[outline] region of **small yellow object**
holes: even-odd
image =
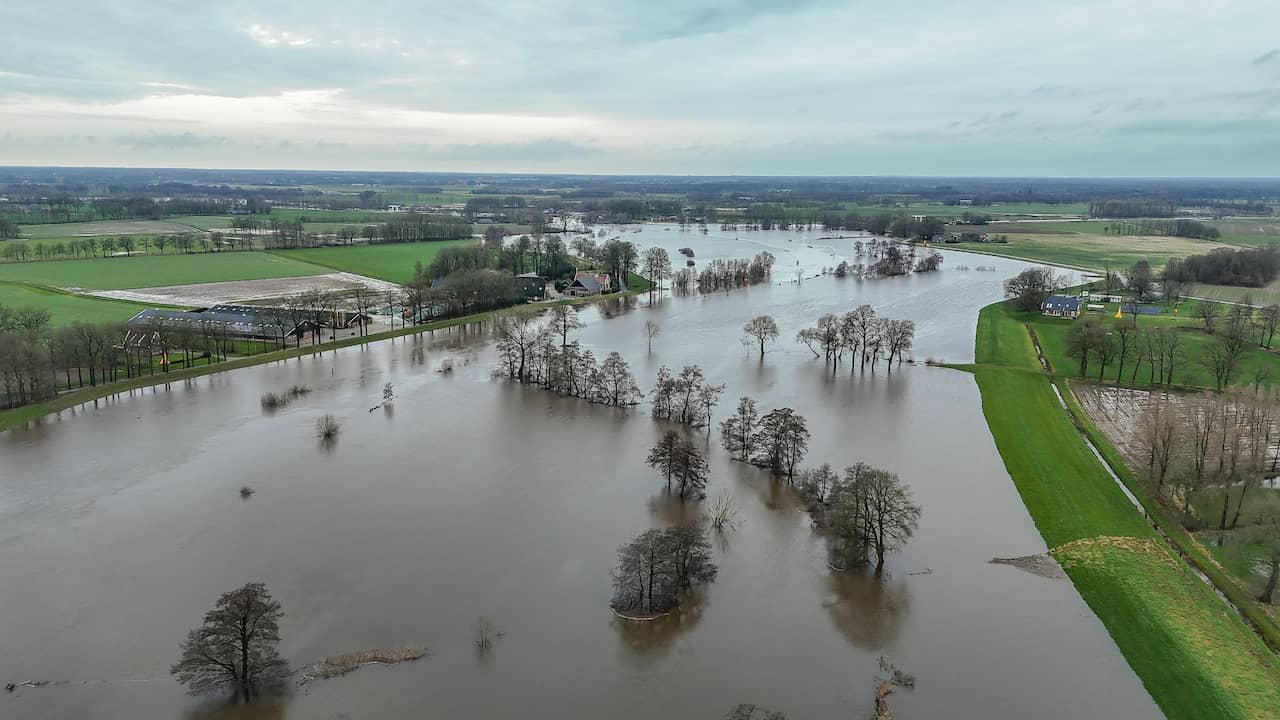
[[[1117,310],[1117,311],[1114,317],[1117,319],[1121,319],[1123,318],[1122,309],[1122,305],[1118,305]]]

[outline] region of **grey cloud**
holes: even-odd
[[[431,159],[487,162],[491,161],[528,162],[558,162],[570,158],[578,158],[598,154],[599,148],[559,139],[542,139],[521,143],[501,143],[456,144],[440,146],[425,146],[422,153]]]
[[[1253,65],[1263,65],[1274,61],[1280,58],[1280,48],[1276,48],[1262,54],[1255,58],[1251,63]]]
[[[163,149],[205,148],[225,145],[231,142],[229,138],[222,136],[199,135],[191,132],[172,133],[152,131],[141,135],[122,136],[115,139],[117,143],[142,150]]]

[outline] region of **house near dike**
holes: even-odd
[[[1041,305],[1042,314],[1046,316],[1070,318],[1077,318],[1080,313],[1081,301],[1077,297],[1058,295],[1054,295],[1047,298]]]
[[[575,297],[591,296],[611,292],[611,277],[607,274],[598,274],[587,271],[578,271],[574,279],[565,289],[565,294]]]

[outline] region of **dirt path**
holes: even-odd
[[[340,290],[355,284],[363,285],[378,293],[399,290],[399,286],[385,281],[345,272],[335,272],[329,274],[299,277],[205,283],[120,290],[88,291],[81,294],[99,297],[174,306],[203,307],[223,303],[243,303],[253,300],[270,300],[313,289],[324,291]]]

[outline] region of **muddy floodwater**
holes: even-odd
[[[772,284],[708,296],[633,298],[584,309],[577,339],[598,354],[622,352],[646,391],[660,365],[701,364],[710,380],[728,385],[716,421],[743,395],[803,413],[813,434],[806,464],[866,461],[896,471],[925,509],[918,534],[881,579],[828,569],[823,542],[789,492],[761,471],[730,461],[712,436],[710,497],[729,491],[739,507],[740,527],[713,542],[719,577],[679,613],[654,623],[615,620],[608,607],[617,547],[644,529],[698,515],[698,505],[670,501],[643,458],[667,426],[651,419],[645,405],[621,411],[495,380],[489,327],[466,326],[165,385],[106,399],[0,436],[0,682],[54,681],[0,696],[0,718],[718,718],[740,703],[754,703],[802,720],[868,716],[881,655],[917,677],[916,689],[891,696],[895,718],[1149,718],[1160,714],[1072,584],[987,561],[1046,551],[995,450],[970,375],[920,364],[869,373],[831,372],[793,337],[821,314],[872,303],[881,315],[916,321],[915,359],[970,361],[978,308],[1000,297],[1000,281],[1022,266],[1014,261],[951,252],[936,274],[870,281],[811,276],[851,255],[852,239],[819,240],[820,232],[691,232],[648,226],[620,233],[637,244],[695,248],[697,262],[770,250],[778,257]],[[427,645],[429,657],[315,683],[279,705],[228,711],[187,696],[168,674],[180,641],[221,593],[249,581],[264,581],[284,607],[282,653],[296,666],[346,651],[406,644]],[[742,323],[763,312],[775,316],[782,334],[763,359],[740,342]],[[258,397],[298,383],[314,390],[273,415],[263,414]],[[343,430],[330,448],[315,440],[313,423],[323,412],[337,415]],[[477,655],[472,633],[482,615],[501,633],[488,655]],[[370,412],[389,381],[397,396],[392,410]],[[663,328],[649,352],[643,327],[650,318]],[[257,491],[246,502],[237,491],[246,483]],[[452,374],[436,372],[445,359],[454,359]]]

